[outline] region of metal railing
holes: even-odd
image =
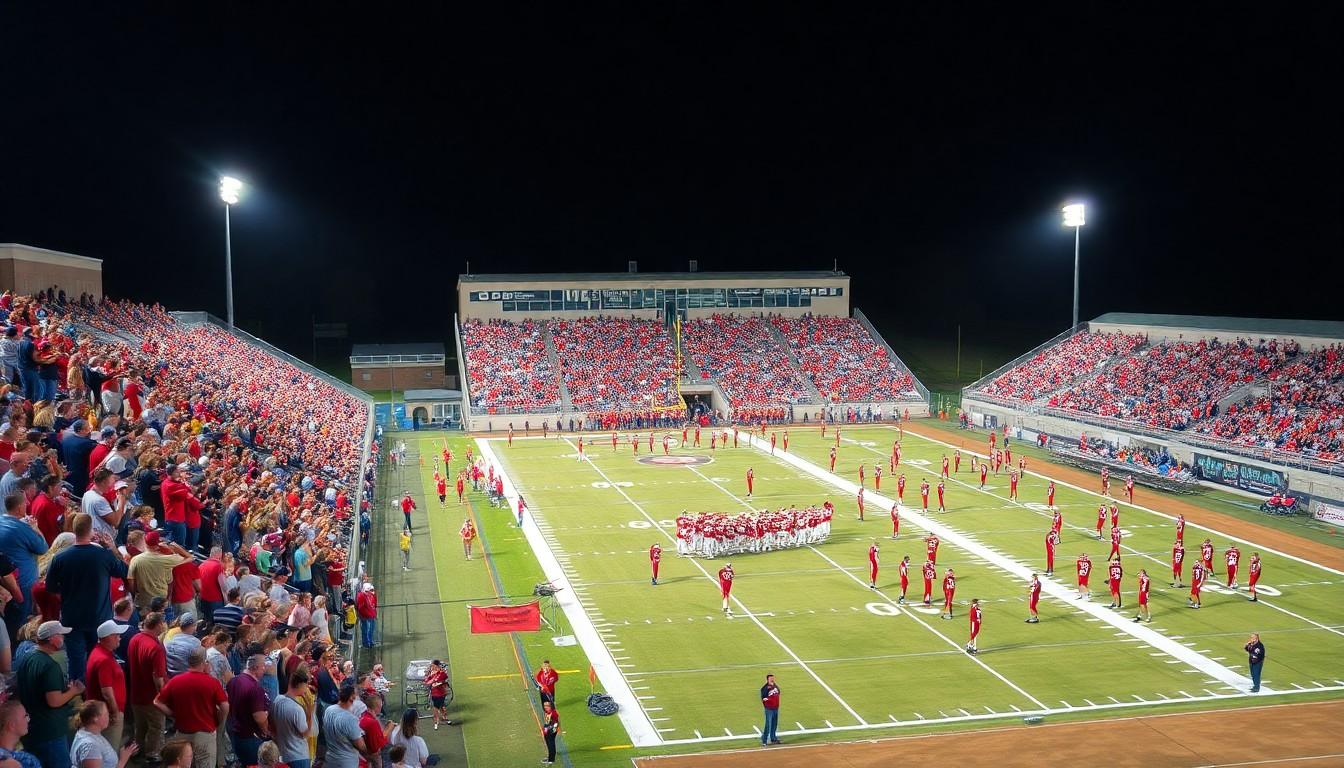
[[[904,362],[861,310],[854,306],[853,311],[853,317],[863,325],[874,339],[883,345],[902,370],[910,375],[919,396],[924,402],[930,402],[930,393],[927,387],[916,377],[911,369]]]
[[[349,361],[352,365],[359,364],[378,364],[385,365],[395,363],[443,363],[447,356],[440,354],[402,354],[397,355],[351,355]]]
[[[1016,367],[1026,360],[1043,350],[1058,344],[1089,327],[1087,322],[1082,322],[1077,325],[1064,331],[1045,341],[1023,354],[987,374],[963,389],[963,393],[978,389],[1004,373]]]
[[[462,425],[470,425],[472,413],[470,386],[470,381],[467,375],[465,349],[458,315],[454,312],[453,323],[455,340],[457,347],[456,361],[459,372],[460,391],[462,392]]]

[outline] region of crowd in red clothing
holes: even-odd
[[[1029,401],[1043,397],[1060,389],[1079,377],[1088,374],[1113,357],[1129,354],[1145,342],[1144,336],[1138,334],[1104,333],[1086,331],[1075,335],[1061,343],[1043,350],[992,380],[980,390],[986,394],[1009,399]]]
[[[913,376],[890,353],[886,345],[875,340],[863,324],[853,318],[810,315],[794,318],[771,316],[770,321],[787,339],[803,372],[823,396],[838,402],[869,402],[917,398]]]
[[[1199,420],[1216,414],[1217,401],[1235,388],[1251,382],[1275,366],[1276,352],[1266,347],[1260,350],[1246,340],[1239,339],[1229,343],[1213,339],[1197,341],[1164,341],[1109,367],[1095,376],[1086,376],[1050,398],[1049,405],[1104,416],[1136,421],[1147,426],[1180,430]]]
[[[663,323],[655,320],[627,319],[597,317],[574,320],[552,320],[546,325],[555,347],[562,377],[574,407],[585,410],[614,411],[670,406],[677,403],[674,345]]]
[[[465,320],[461,325],[467,375],[470,380],[471,406],[501,412],[526,412],[558,407],[560,403],[558,379],[548,356],[541,325],[527,319],[517,323],[503,320]]]
[[[1195,424],[1194,431],[1231,441],[1240,445],[1299,453],[1332,462],[1344,459],[1344,347],[1336,344],[1299,355],[1285,356],[1284,364],[1269,370],[1266,393],[1229,406],[1224,414]]]
[[[778,344],[763,318],[716,314],[710,318],[693,320],[682,325],[684,347],[705,376],[717,378],[733,409],[806,402],[811,395],[799,371],[793,364],[785,350]]]

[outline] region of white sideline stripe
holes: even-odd
[[[640,746],[655,746],[664,742],[658,730],[638,705],[636,697],[595,627],[593,621],[585,611],[571,590],[568,578],[536,525],[535,510],[526,519],[532,524],[524,526],[523,532],[548,581],[562,587],[555,597],[605,690],[619,704],[618,715],[633,744]],[[478,438],[476,442],[481,454],[497,467],[511,509],[516,509],[518,491],[487,440]]]
[[[1144,626],[1137,625],[1100,605],[1089,601],[1082,604],[1081,609],[1115,628],[1140,639],[1157,649],[1228,684],[1238,688],[1250,687],[1250,679]],[[982,544],[970,541],[958,531],[932,519],[909,507],[902,509],[906,518],[925,530],[932,532],[969,553],[979,556],[1001,569],[1026,581],[1032,572],[1029,568],[992,551]],[[858,493],[859,485],[838,477],[792,453],[778,455],[778,459],[831,484],[853,496]],[[1073,591],[1055,581],[1042,581],[1042,590],[1051,596],[1066,602],[1076,603]],[[894,503],[892,499],[874,493],[869,499],[880,508],[889,508]],[[756,437],[749,437],[750,445],[762,449]]]
[[[730,596],[731,601],[749,618],[824,689],[860,724],[868,724],[865,720],[827,684],[823,681],[819,675],[761,621],[747,609],[737,596]],[[637,502],[625,492],[623,488],[615,484],[608,475],[585,455],[584,461],[647,520],[671,542],[675,544],[675,537],[664,528]],[[703,566],[698,560],[692,558],[688,561],[708,579],[717,586],[718,582]],[[632,741],[635,734],[631,733]],[[570,443],[567,437],[565,442]]]
[[[831,734],[849,731],[869,731],[957,723],[1014,719],[1039,715],[1044,716],[1063,714],[1076,715],[1082,713],[1124,709],[1144,709],[1176,704],[1183,705],[1192,702],[1226,701],[1242,699],[1260,699],[1265,696],[1263,686],[1261,694],[1238,693],[1194,696],[1181,692],[1186,698],[1172,698],[1157,692],[1161,700],[1149,700],[1134,702],[1105,703],[1090,707],[1083,706],[1046,708],[1034,710],[1022,710],[1011,704],[1013,711],[993,714],[958,715],[941,718],[926,718],[918,713],[913,713],[916,719],[905,721],[884,721],[859,725],[836,726],[825,728],[802,728],[795,730],[778,732],[782,736],[796,736],[812,734]],[[665,746],[699,744],[749,738],[758,739],[754,734],[665,740]],[[1303,690],[1278,690],[1270,696],[1287,697],[1297,694],[1327,691],[1344,691],[1344,685],[1325,688],[1310,688]]]
[[[1203,530],[1216,535],[1254,547],[1260,550],[1310,566],[1315,567],[1336,575],[1344,576],[1344,572],[1298,556],[1279,551],[1215,529],[1187,522],[1187,527]],[[1047,481],[1054,481],[1056,485],[1066,487],[1100,498],[1108,498],[1097,492],[1054,478],[1049,477],[1028,469],[1027,473]],[[1113,499],[1117,503],[1150,513],[1174,522],[1175,517],[1150,508],[1117,499]],[[960,449],[946,442],[917,433],[910,434],[920,439],[946,447]],[[985,454],[981,454],[976,451],[964,450],[963,453],[970,453],[981,458],[987,458]]]
[[[957,642],[933,627],[907,608],[889,597],[881,590],[869,589],[870,593],[877,595],[901,612],[908,616],[956,649],[961,650],[962,646]],[[966,658],[979,666],[1039,707],[1045,707],[1043,703],[975,656],[966,655]],[[815,547],[806,547],[861,586],[869,587],[864,581]],[[719,483],[702,473],[693,466],[687,466],[691,471],[749,509],[755,509],[750,504]]]

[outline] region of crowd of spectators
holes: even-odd
[[[265,764],[269,754],[300,768],[316,757],[316,721],[325,712],[350,711],[359,692],[376,693],[341,655],[338,643],[358,594],[373,593],[364,574],[345,574],[356,516],[369,514],[354,507],[360,491],[369,499],[376,466],[361,464],[368,414],[365,402],[213,326],[183,327],[160,307],[102,300],[67,301],[54,289],[34,296],[1,295],[0,490],[5,508],[0,520],[0,761],[12,758],[25,768],[121,766],[131,759],[150,765],[222,767],[230,753],[239,765]],[[339,729],[327,737],[327,760],[334,767],[355,768],[329,745]],[[68,725],[78,703],[78,731]]]
[[[704,377],[716,377],[735,412],[740,408],[756,408],[806,402],[811,398],[808,387],[787,353],[777,342],[770,330],[766,320],[760,317],[716,314],[709,318],[693,320],[682,325],[684,347]]]
[[[864,325],[854,318],[808,315],[795,318],[772,316],[769,320],[786,338],[803,372],[822,395],[836,402],[871,402],[918,398],[914,378],[891,354],[887,346],[872,337]]]
[[[1276,342],[1254,344],[1245,339],[1223,342],[1215,338],[1195,341],[1171,340],[1158,343],[1107,368],[1094,376],[1086,376],[1049,398],[1049,406],[1137,422],[1150,427],[1180,430],[1201,419],[1217,415],[1217,401],[1237,387],[1247,384],[1264,375],[1275,365],[1279,351]]]
[[[1085,331],[1069,338],[1063,342],[1043,350],[987,383],[980,391],[993,396],[1022,401],[1032,401],[1057,391],[1078,378],[1094,371],[1112,358],[1130,354],[1144,343],[1145,339],[1141,334],[1109,333]]]
[[[678,405],[674,343],[662,321],[595,317],[575,320],[555,320],[548,322],[547,327],[554,344],[562,377],[572,403],[577,409],[609,413]]]
[[[557,408],[561,402],[557,376],[548,355],[541,325],[530,320],[515,323],[504,320],[465,320],[461,325],[467,376],[469,380],[472,407],[485,408],[489,413],[525,412]]]
[[[1231,404],[1223,414],[1196,423],[1192,428],[1196,432],[1227,440],[1239,445],[1297,453],[1329,462],[1344,460],[1344,347],[1335,344],[1302,354],[1294,347],[1285,348],[1281,363],[1267,372],[1266,394],[1248,397],[1238,404]]]

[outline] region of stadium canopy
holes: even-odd
[[[1344,322],[1331,321],[1232,317],[1112,312],[1095,317],[1090,323],[1105,325],[1126,325],[1196,329],[1227,332],[1265,338],[1307,336],[1331,339],[1344,339]]]

